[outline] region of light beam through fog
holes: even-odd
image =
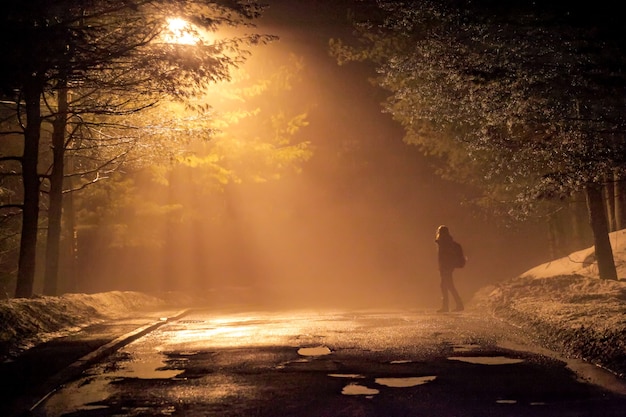
[[[92,290],[100,281],[121,289],[190,291],[213,302],[245,303],[267,307],[322,306],[359,307],[399,306],[430,309],[439,305],[439,281],[436,265],[435,230],[439,224],[447,224],[455,238],[463,244],[469,258],[468,266],[454,275],[463,299],[482,286],[521,272],[539,260],[534,254],[515,255],[517,248],[531,246],[522,239],[510,240],[487,221],[478,221],[460,204],[467,191],[440,180],[434,173],[434,161],[421,156],[418,150],[402,143],[402,130],[379,110],[384,95],[373,88],[366,78],[373,73],[364,66],[339,67],[327,53],[327,39],[345,35],[348,22],[328,19],[321,5],[306,12],[297,7],[301,21],[290,27],[290,2],[276,2],[262,21],[261,28],[282,38],[277,43],[255,49],[246,67],[251,73],[287,62],[291,53],[304,58],[303,82],[295,86],[288,98],[294,106],[308,108],[309,126],[297,134],[312,143],[315,156],[302,167],[303,173],[261,183],[228,184],[223,194],[206,193],[197,186],[205,183],[191,167],[171,173],[169,195],[161,196],[166,204],[195,208],[195,217],[163,225],[150,225],[162,231],[163,245],[157,250],[116,252],[114,260],[91,257]],[[162,193],[162,186],[142,183],[144,192]],[[544,249],[534,245],[539,255]],[[330,25],[341,21],[344,27]]]

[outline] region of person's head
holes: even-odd
[[[446,239],[451,237],[448,226],[442,225],[438,227],[436,234],[436,241],[440,240],[441,238]]]

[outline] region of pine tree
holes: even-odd
[[[228,77],[229,69],[243,60],[241,50],[244,45],[265,42],[272,37],[256,35],[211,44],[201,43],[182,52],[176,45],[168,45],[160,38],[167,24],[167,18],[174,16],[187,17],[202,30],[214,29],[222,24],[249,25],[252,20],[260,15],[261,7],[253,2],[161,0],[163,1],[86,1],[66,0],[51,2],[40,0],[30,0],[17,4],[4,5],[0,21],[0,55],[7,61],[0,64],[0,90],[18,104],[17,111],[26,113],[19,119],[23,121],[24,150],[20,158],[23,187],[22,224],[18,273],[15,296],[28,298],[33,292],[39,214],[41,177],[38,171],[42,121],[41,104],[46,94],[56,89],[60,92],[66,88],[96,88],[123,96],[130,90],[141,96],[167,95],[184,98],[207,83]],[[105,105],[102,110],[111,114],[117,111]],[[54,285],[50,283],[45,286],[52,292]],[[52,177],[58,182],[62,176],[56,174]],[[60,211],[54,213],[56,225]],[[58,192],[57,183],[51,188]]]

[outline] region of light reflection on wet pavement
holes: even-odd
[[[328,347],[324,346],[320,346],[318,347],[301,348],[296,352],[300,355],[305,356],[322,356],[326,355],[331,354],[331,350]]]
[[[405,388],[412,387],[425,384],[433,381],[438,377],[434,376],[424,376],[420,377],[407,377],[385,378],[376,378],[375,381],[377,384],[389,387],[398,388]]]
[[[381,386],[396,388],[407,388],[422,385],[434,381],[438,376],[429,376],[393,377],[380,377],[374,379],[374,383]],[[454,356],[447,359],[450,360],[482,365],[510,365],[524,362],[524,360],[502,356]],[[342,390],[342,394],[347,395],[358,395],[371,396],[381,393],[378,389],[369,387],[355,382],[349,382]],[[298,349],[298,354],[303,356],[316,357],[332,354],[332,352],[327,346],[316,346],[318,347],[302,348]],[[453,352],[459,353],[464,352],[471,352],[479,349],[481,345],[473,344],[467,344],[453,346]],[[350,379],[362,379],[366,376],[359,374],[329,374],[330,377]],[[411,360],[392,360],[390,364],[402,364],[411,363]],[[517,401],[511,400],[499,400],[496,402],[504,404],[514,403]]]
[[[197,404],[205,410],[204,415],[243,415],[271,398],[263,393],[272,393],[284,402],[294,398],[328,398],[328,408],[336,401],[335,396],[355,399],[362,398],[373,407],[378,398],[395,398],[406,407],[420,407],[422,403],[403,400],[424,391],[430,396],[445,395],[446,390],[466,389],[464,379],[485,377],[497,382],[497,368],[505,369],[506,382],[494,384],[494,394],[478,389],[479,395],[486,395],[486,403],[503,407],[549,407],[551,394],[529,397],[527,393],[508,388],[517,373],[528,372],[528,368],[519,368],[540,360],[530,355],[496,348],[493,325],[467,315],[453,319],[405,313],[341,314],[254,314],[216,317],[206,314],[200,319],[168,323],[159,330],[121,349],[107,361],[90,369],[83,379],[69,384],[48,400],[36,416],[59,417],[69,413],[76,417],[95,411],[98,416],[130,416],[141,410],[142,415],[159,415],[176,414],[182,405]],[[303,415],[316,415],[303,405]],[[273,415],[269,411],[258,415]],[[444,388],[453,383],[454,388]]]
[[[525,361],[522,359],[518,359],[501,356],[486,356],[464,357],[460,357],[449,357],[448,360],[454,360],[473,364],[490,365],[507,365],[520,363]]]

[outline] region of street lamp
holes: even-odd
[[[181,18],[176,17],[167,19],[167,30],[164,34],[163,39],[166,43],[186,45],[195,45],[202,41],[201,40],[199,29],[189,22]]]

